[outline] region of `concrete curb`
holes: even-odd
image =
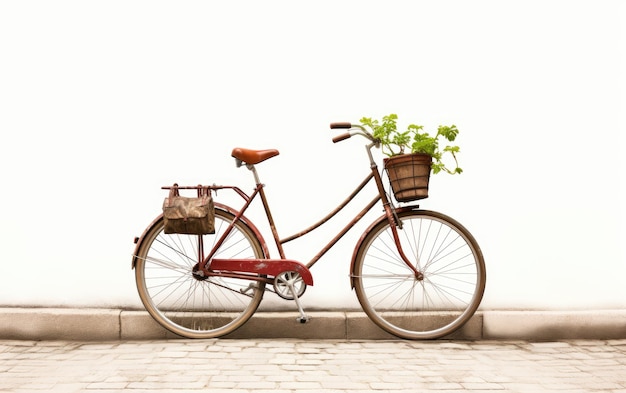
[[[147,312],[115,309],[7,308],[0,308],[0,339],[21,340],[63,340],[92,341],[169,339],[178,337],[165,330],[152,319]],[[446,338],[460,340],[530,340],[535,341],[570,339],[626,339],[626,310],[561,311],[479,311],[461,330]],[[257,312],[244,326],[224,338],[245,339],[289,338],[366,340],[394,339],[371,322],[364,313],[355,311],[310,312],[311,322],[302,325],[296,321],[297,312]]]

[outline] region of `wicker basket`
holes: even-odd
[[[399,202],[407,202],[427,198],[429,181],[431,170],[432,157],[429,154],[407,154],[384,159],[384,165],[388,175],[395,198]]]

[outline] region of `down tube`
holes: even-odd
[[[378,195],[345,226],[317,255],[315,255],[312,259],[306,266],[310,268],[327,252],[349,231],[352,227],[364,217],[381,198],[380,195]]]
[[[374,176],[371,172],[359,185],[346,199],[331,212],[322,219],[308,228],[300,232],[286,238],[279,240],[281,245],[293,240],[299,238],[316,229],[322,225],[336,215],[340,211],[344,208],[353,200],[355,196],[359,194],[361,190],[365,187]]]

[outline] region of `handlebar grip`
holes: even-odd
[[[332,139],[333,143],[336,143],[342,141],[351,137],[352,136],[348,131],[347,133],[341,134],[336,136]]]
[[[331,129],[348,129],[352,128],[352,126],[350,122],[334,122],[336,123],[331,123],[330,126]]]

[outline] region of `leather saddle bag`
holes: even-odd
[[[174,184],[170,189],[169,195],[163,202],[164,234],[187,234],[194,235],[215,234],[214,221],[214,204],[208,187],[197,186],[198,198],[179,196],[178,184]]]

